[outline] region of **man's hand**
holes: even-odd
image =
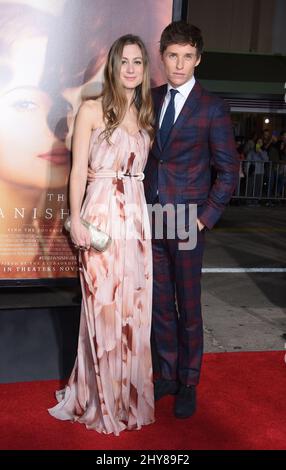
[[[197,218],[197,223],[199,231],[202,231],[204,229],[205,225],[198,219]]]

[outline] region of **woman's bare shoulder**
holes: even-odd
[[[96,99],[97,100],[91,99],[85,100],[81,105],[79,109],[79,115],[80,115],[82,119],[87,120],[91,123],[93,128],[100,126],[102,123],[103,118],[102,107],[102,102],[100,98]]]
[[[80,106],[77,115],[77,120],[82,121],[80,122],[84,121],[87,125],[88,123],[92,128],[99,127],[102,123],[102,107],[101,100],[97,99],[98,100],[85,100]]]

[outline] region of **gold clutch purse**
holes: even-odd
[[[97,251],[102,252],[106,250],[110,244],[111,242],[111,237],[106,233],[101,230],[97,227],[88,222],[81,218],[81,222],[88,230],[90,234],[91,239],[91,243],[90,246]],[[64,224],[65,229],[69,232],[70,232],[71,226],[71,221],[70,217],[67,217]]]

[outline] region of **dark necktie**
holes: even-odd
[[[160,129],[160,136],[161,144],[162,148],[164,146],[166,142],[171,129],[174,123],[175,113],[175,107],[174,102],[175,96],[178,92],[178,90],[174,89],[170,89],[170,91],[171,97],[163,118],[163,120]]]

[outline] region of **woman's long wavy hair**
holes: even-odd
[[[114,42],[109,52],[104,72],[104,80],[103,89],[101,95],[102,99],[103,117],[106,127],[102,134],[108,141],[114,131],[121,123],[125,115],[127,108],[127,98],[119,79],[122,62],[123,48],[127,45],[138,45],[142,53],[143,63],[143,78],[142,83],[135,88],[134,97],[132,102],[135,106],[138,112],[138,125],[139,129],[145,129],[153,141],[154,134],[153,123],[154,119],[153,112],[153,107],[150,86],[150,77],[148,53],[144,44],[138,36],[129,34],[121,37]]]

